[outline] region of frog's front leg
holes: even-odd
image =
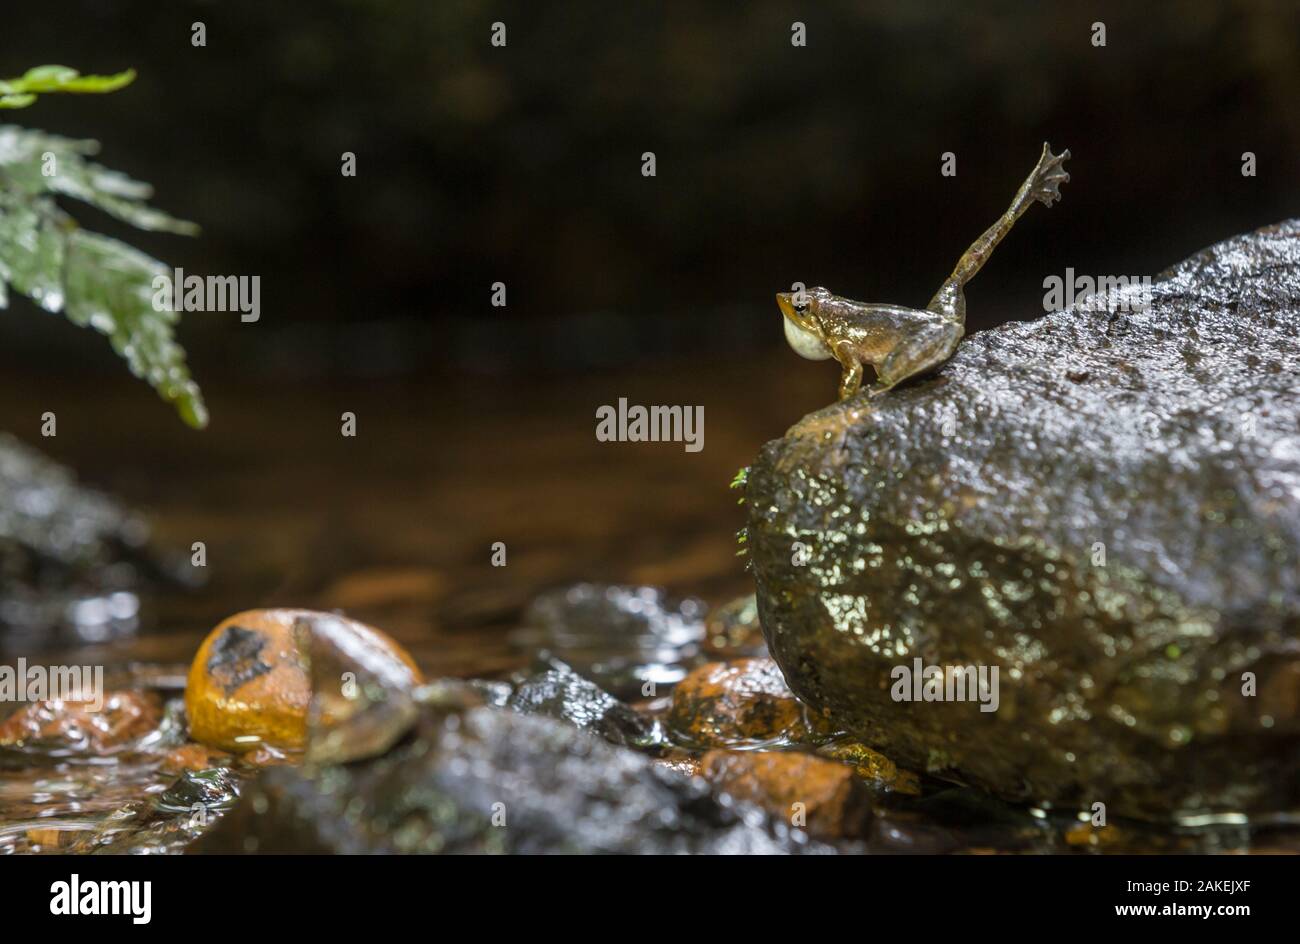
[[[842,365],[842,374],[839,386],[839,399],[844,400],[857,394],[861,386],[864,370],[862,362],[855,346],[849,340],[842,340],[836,343],[832,351],[836,359]]]

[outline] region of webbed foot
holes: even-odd
[[[1059,187],[1061,183],[1070,181],[1069,174],[1063,170],[1063,163],[1071,156],[1068,148],[1058,155],[1051,154],[1049,143],[1044,143],[1040,159],[1031,177],[1030,196],[1049,207],[1061,198]]]

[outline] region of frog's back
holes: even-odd
[[[818,313],[827,334],[832,337],[851,340],[861,360],[872,363],[882,361],[901,341],[934,321],[935,313],[891,304],[870,304],[837,297],[830,303],[822,305]]]

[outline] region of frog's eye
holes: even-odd
[[[795,311],[799,313],[803,313],[807,311],[809,307],[807,296],[802,294],[796,294],[792,299],[792,305]]]

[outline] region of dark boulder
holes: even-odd
[[[874,399],[862,395],[812,414],[764,449],[747,477],[748,539],[769,649],[796,695],[902,765],[963,779],[1013,799],[1088,807],[1100,801],[1112,812],[1159,818],[1235,810],[1264,813],[1295,809],[1300,799],[1300,220],[1216,244],[1156,278],[1146,308],[1120,311],[1126,293],[970,336],[936,375]],[[918,659],[926,667],[999,667],[998,707],[984,712],[975,701],[896,701],[893,671]]]

